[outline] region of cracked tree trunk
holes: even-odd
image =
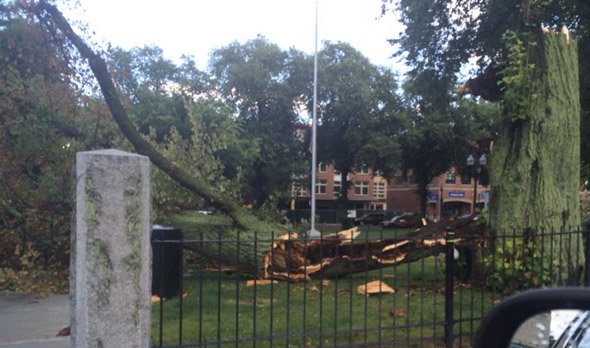
[[[579,185],[580,111],[577,45],[567,34],[542,31],[535,47],[529,52],[529,59],[535,66],[531,79],[530,95],[523,118],[515,120],[505,120],[502,131],[493,147],[490,166],[491,182],[490,223],[492,228],[498,231],[522,231],[526,229],[541,230],[574,230],[580,227]]]
[[[522,105],[511,105],[504,99],[505,115],[502,130],[492,148],[490,166],[491,195],[490,204],[490,228],[500,235],[513,233],[531,236],[543,231],[577,231],[580,227],[579,167],[580,159],[580,106],[577,45],[565,28],[558,33],[544,29],[531,34],[537,44],[530,45],[527,54],[528,63],[535,64],[527,77],[530,88],[526,89]],[[576,268],[583,264],[582,241],[578,235],[557,235],[552,238],[546,238],[543,243],[548,250],[564,250],[556,261],[565,266]],[[514,110],[520,110],[520,114],[514,117]],[[504,81],[512,76],[504,75]]]

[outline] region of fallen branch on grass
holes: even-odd
[[[338,233],[324,236],[320,239],[312,240],[299,240],[294,233],[281,235],[273,244],[271,249],[264,255],[264,278],[297,282],[325,278],[332,278],[386,267],[390,267],[415,261],[444,252],[444,248],[447,242],[447,231],[454,231],[454,246],[476,245],[482,241],[484,226],[483,221],[476,216],[467,218],[431,224],[408,234],[394,238],[379,240],[355,240],[359,233],[356,228]]]

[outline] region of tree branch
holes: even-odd
[[[205,199],[211,205],[229,215],[236,226],[242,229],[247,229],[248,223],[253,217],[236,204],[223,198],[221,193],[209,186],[192,178],[187,172],[171,163],[151,145],[148,141],[144,139],[131,122],[119,99],[117,90],[108,71],[105,61],[90,48],[75,32],[59,10],[54,6],[41,0],[32,10],[39,20],[48,24],[54,24],[78,50],[83,58],[87,60],[90,67],[99,84],[101,90],[113,118],[123,134],[130,142],[137,152],[150,158],[151,162],[177,182],[186,188]]]

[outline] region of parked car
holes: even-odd
[[[388,220],[385,220],[379,223],[382,228],[391,228],[396,227],[401,228],[408,227],[412,227],[416,225],[417,221],[416,217],[413,215],[407,214],[405,214],[400,216],[396,216]]]
[[[368,224],[377,225],[386,218],[386,213],[384,212],[370,212],[372,213],[367,213],[360,217],[355,219],[354,224],[356,226],[360,226]]]
[[[397,212],[392,215],[386,216],[386,218],[379,223],[379,226],[383,228],[386,228],[393,227],[391,224],[393,220],[403,215],[405,215],[406,214],[402,211],[403,212]]]

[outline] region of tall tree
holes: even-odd
[[[221,94],[233,107],[237,116],[242,123],[247,136],[259,140],[260,152],[249,174],[252,200],[257,208],[262,206],[270,195],[276,192],[286,192],[293,175],[300,171],[304,146],[295,136],[296,125],[300,117],[295,104],[297,93],[290,83],[291,73],[289,67],[290,53],[282,50],[276,45],[269,42],[262,36],[242,44],[235,42],[212,53],[210,63],[210,70],[220,89]]]
[[[498,107],[490,103],[476,103],[468,101],[458,101],[436,110],[428,106],[422,112],[423,97],[419,95],[414,95],[413,86],[406,84],[406,95],[409,106],[411,121],[401,139],[403,152],[403,164],[402,169],[407,173],[412,173],[417,185],[417,192],[420,198],[420,207],[423,215],[426,211],[428,186],[434,178],[446,172],[453,166],[461,172],[468,153],[472,150],[471,140],[489,137],[490,133],[495,133],[500,111]]]
[[[349,187],[348,174],[355,169],[367,164],[375,171],[379,170],[386,176],[391,176],[400,163],[401,151],[398,139],[404,128],[404,121],[401,101],[396,92],[398,87],[395,76],[391,71],[371,64],[367,58],[348,44],[340,42],[325,42],[318,56],[319,65],[317,74],[321,77],[318,89],[318,134],[317,138],[318,160],[328,163],[332,163],[341,174],[341,189],[339,202],[340,208],[347,208]],[[307,93],[301,97],[308,103],[308,109],[312,109],[311,79],[307,79]],[[300,67],[305,67],[311,72],[313,57],[298,57]],[[312,77],[311,73],[305,75]]]
[[[427,67],[417,67],[409,72],[403,86],[404,92],[404,99],[409,120],[406,131],[401,138],[402,150],[402,169],[406,174],[411,173],[417,184],[417,192],[420,198],[420,212],[425,215],[428,192],[428,186],[433,179],[447,171],[452,167],[460,169],[465,160],[467,154],[471,149],[470,140],[477,139],[483,136],[489,136],[489,132],[483,134],[482,129],[489,130],[497,120],[499,109],[488,103],[480,104],[458,100],[452,95],[451,84],[455,82],[456,76],[445,76],[441,70]]]
[[[122,98],[127,107],[131,120],[137,125],[140,132],[146,135],[150,134],[155,142],[166,143],[180,135],[183,141],[188,141],[187,146],[199,148],[203,154],[210,152],[212,163],[220,159],[223,173],[230,180],[237,179],[241,172],[250,168],[254,160],[259,154],[258,139],[244,135],[242,122],[233,118],[232,109],[223,103],[211,89],[211,78],[207,73],[199,70],[191,57],[183,56],[181,65],[164,58],[162,50],[155,45],[127,50],[116,48],[110,50],[107,57],[116,86],[122,91]],[[195,163],[194,170],[202,164]],[[199,125],[195,131],[196,118]]]
[[[509,60],[503,72],[503,100],[505,105],[504,126],[495,144],[491,165],[492,188],[490,206],[490,222],[492,227],[499,230],[547,229],[560,230],[572,230],[580,227],[579,183],[580,171],[580,139],[579,135],[580,111],[577,47],[575,40],[566,32],[555,33],[538,29],[514,37],[510,43]],[[524,36],[526,41],[521,41],[520,37]]]

